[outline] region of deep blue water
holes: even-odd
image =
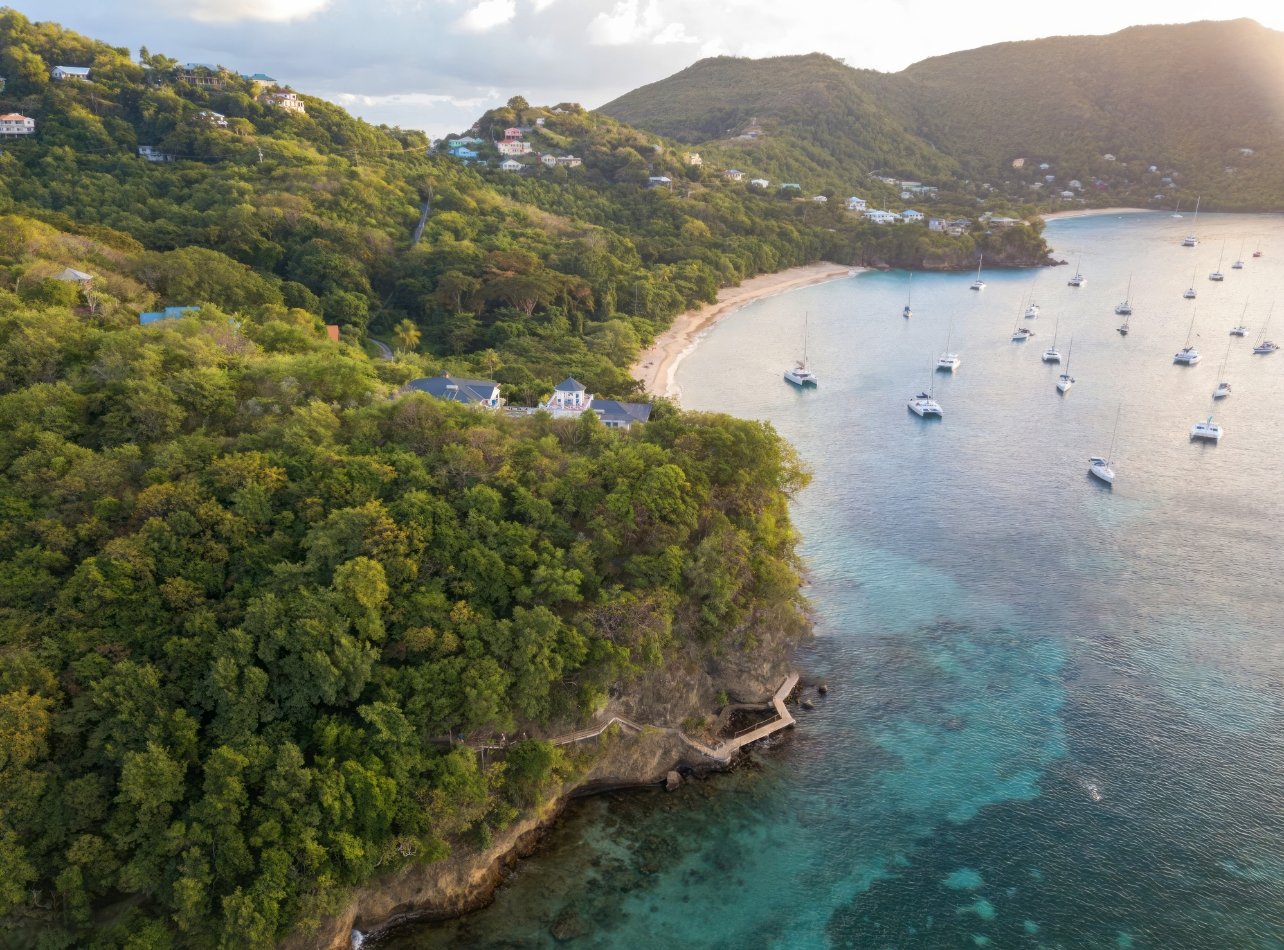
[[[636,793],[579,802],[486,911],[382,941],[394,947],[552,947],[551,927],[585,933],[560,945],[576,948],[939,947],[1284,948],[1284,599],[1279,538],[1284,527],[1284,354],[1250,354],[1284,274],[1284,219],[1261,216],[1199,216],[1200,248],[1178,246],[1192,219],[1134,213],[1058,221],[1047,232],[1063,268],[986,272],[987,290],[968,291],[971,275],[914,275],[912,321],[902,320],[907,274],[869,273],[758,302],[719,323],[677,372],[685,406],[771,420],[807,460],[815,478],[794,504],[818,630],[799,661],[832,690],[791,734],[754,754],[754,767],[666,794]],[[1210,395],[1246,301],[1249,336],[1233,341],[1225,369],[1234,393],[1214,410],[1226,433],[1218,446],[1189,443],[1189,426],[1212,411]],[[906,400],[925,385],[948,334],[963,363],[957,374],[934,379],[945,420],[924,422],[906,412]],[[805,314],[819,390],[797,392],[780,375],[800,345]],[[1064,398],[1053,388],[1057,369],[1039,362],[1059,320],[1057,343],[1078,382]],[[1087,478],[1087,456],[1108,450],[1118,414],[1113,492]],[[1028,294],[1043,307],[1027,344],[1008,340]],[[1192,271],[1199,366],[1171,364],[1190,327]],[[1131,277],[1135,313],[1126,339],[1113,312]],[[1225,240],[1224,284],[1208,282]],[[1078,290],[1065,284],[1077,261],[1089,282]],[[1273,333],[1284,339],[1284,300]],[[1244,271],[1230,269],[1243,244]]]

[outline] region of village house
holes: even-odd
[[[572,155],[566,155],[564,156],[558,156],[556,160],[559,166],[568,167],[579,167],[582,163],[581,159]]]
[[[177,319],[199,311],[201,307],[192,305],[180,306],[167,307],[160,311],[141,313],[139,319],[140,325],[147,325],[164,320]]]
[[[924,220],[924,214],[914,209],[908,209],[900,213],[903,221],[914,223],[920,222]]]
[[[760,178],[754,178],[749,181],[750,186],[765,189],[769,188],[770,182],[768,179]]]
[[[51,78],[55,80],[61,80],[72,79],[80,81],[88,81],[90,78],[90,67],[86,67],[66,66],[58,65],[51,70]]]
[[[737,169],[727,169],[722,172],[724,177],[732,181],[738,182],[744,179],[744,173]]]
[[[865,211],[863,215],[864,219],[876,224],[896,224],[902,222],[900,216],[885,210],[874,209]]]
[[[256,73],[254,74],[241,74],[241,78],[251,83],[254,93],[257,94],[271,86],[275,86],[278,82],[274,78],[263,73]]]
[[[500,395],[499,384],[492,380],[468,379],[451,377],[449,373],[444,373],[439,376],[415,379],[406,384],[405,391],[420,391],[439,399],[487,409],[499,409],[504,402]]]
[[[597,414],[607,428],[629,430],[633,424],[646,423],[649,419],[652,408],[651,403],[634,403],[595,398],[593,394],[587,394],[584,386],[571,376],[556,386],[549,399],[539,404],[539,408],[550,413],[556,418],[579,418],[584,411],[591,411]]]
[[[523,163],[516,161],[515,159],[509,158],[502,162],[499,166],[500,169],[507,172],[517,172],[526,167]]]
[[[197,118],[210,124],[220,128],[228,128],[228,123],[226,117],[222,114],[208,110],[203,110],[197,113]]]
[[[667,187],[671,189],[672,181],[668,176],[650,176],[648,179],[648,188]]]
[[[470,136],[465,136],[460,138],[455,138],[447,140],[447,146],[452,149],[456,148],[467,147],[478,144],[482,144],[484,140]]]
[[[264,94],[260,100],[266,104],[299,114],[306,114],[306,106],[302,99],[292,90],[286,89],[281,91]]]
[[[1067,183],[1067,188],[1072,190],[1081,191],[1083,188],[1082,184],[1078,179],[1073,179]]]
[[[933,217],[928,219],[927,224],[928,229],[932,231],[941,232],[947,231],[948,223],[943,219]]]
[[[1011,167],[1015,169],[1022,169],[1025,164],[1025,158],[1016,158],[1012,160]]]
[[[510,140],[506,139],[496,143],[496,147],[501,155],[522,155],[531,153],[534,147],[528,142],[517,140]]]
[[[783,183],[780,187],[780,191],[792,191],[801,192],[801,185],[798,183]]]
[[[542,128],[545,126],[546,120],[543,116],[535,119],[535,126],[538,128]]]
[[[1026,223],[1021,219],[1003,216],[991,216],[988,220],[988,225],[992,227],[1003,228],[1008,228]]]
[[[469,162],[477,158],[479,154],[477,151],[463,146],[458,146],[449,150],[448,154],[456,158]]]
[[[546,153],[540,156],[540,162],[549,168],[556,167],[557,163],[557,157],[549,153]]]
[[[503,135],[503,141],[517,141],[522,139],[524,132],[520,127],[511,127],[504,130]]]
[[[34,134],[36,125],[35,120],[17,113],[0,114],[0,136],[21,136]]]
[[[1044,162],[1039,164],[1039,169],[1045,171],[1052,167],[1048,163]]]
[[[811,202],[822,204],[827,203],[827,196],[823,195],[816,195],[811,198]]]
[[[1065,200],[1070,200],[1076,198],[1075,192],[1067,190],[1059,192],[1059,197]]]
[[[702,166],[703,162],[702,157],[697,153],[689,153],[685,156],[685,160],[688,165],[695,166]]]
[[[155,146],[149,145],[139,145],[138,150],[139,156],[150,162],[161,163],[170,162],[174,160],[174,156],[161,150]]]
[[[867,207],[867,200],[856,196],[850,196],[846,202],[846,209],[849,211],[864,211]]]
[[[195,85],[209,88],[220,89],[224,87],[223,68],[216,65],[195,63],[190,63],[180,67],[179,78],[183,81]]]

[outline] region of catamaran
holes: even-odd
[[[1190,432],[1190,440],[1203,440],[1217,442],[1219,441],[1223,433],[1222,427],[1214,422],[1211,414],[1206,421],[1197,422],[1192,428]]]
[[[1182,246],[1187,247],[1193,247],[1197,246],[1199,242],[1197,237],[1194,232],[1195,226],[1197,223],[1200,198],[1197,197],[1197,201],[1195,209],[1191,232],[1186,235],[1182,242]]]
[[[978,265],[976,277],[970,286],[970,290],[979,291],[984,289],[986,285],[985,281],[981,277],[981,273],[983,261],[983,255],[981,255],[978,260]]]
[[[1059,329],[1059,317],[1057,321],[1054,325],[1054,339],[1051,346],[1042,354],[1041,360],[1046,363],[1052,363],[1061,364],[1061,355],[1056,348],[1056,340]]]
[[[1231,336],[1235,336],[1242,337],[1246,335],[1248,329],[1244,323],[1244,317],[1246,314],[1248,304],[1246,300],[1241,317],[1241,322],[1229,331]]]
[[[1197,270],[1192,272],[1192,284],[1183,294],[1183,299],[1195,299],[1197,295],[1194,284]]]
[[[1253,354],[1267,355],[1275,352],[1278,348],[1277,344],[1271,341],[1266,339],[1266,334],[1273,306],[1269,311],[1263,326],[1258,342],[1254,345]]]
[[[934,382],[934,377],[928,390],[917,394],[908,401],[908,408],[917,415],[924,418],[943,418],[943,412],[939,403],[933,398]]]
[[[1124,300],[1117,305],[1114,309],[1115,315],[1127,316],[1132,314],[1132,308],[1130,295],[1131,281],[1131,276],[1130,274]]]
[[[1183,348],[1174,355],[1174,363],[1182,365],[1191,366],[1198,362],[1201,357],[1197,349],[1191,345],[1191,341],[1195,319],[1195,312],[1193,308],[1191,322],[1188,330],[1188,334]]]
[[[1245,266],[1242,253],[1243,249],[1243,241],[1241,247],[1236,259],[1232,265],[1232,269],[1243,269]]]
[[[938,359],[935,367],[937,371],[945,371],[952,372],[956,371],[961,362],[958,354],[950,351],[949,346],[952,335],[952,322],[947,337],[947,341],[944,353]]]
[[[1082,287],[1086,282],[1086,278],[1082,274],[1078,262],[1076,265],[1076,271],[1068,281],[1068,285],[1074,287]]]
[[[807,351],[808,331],[808,317],[805,315],[804,332],[804,351],[802,359],[797,362],[794,367],[787,369],[784,373],[784,380],[798,387],[818,386],[818,379],[809,367]]]

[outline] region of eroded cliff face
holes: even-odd
[[[493,836],[491,846],[483,851],[457,851],[445,860],[423,865],[411,865],[354,890],[343,912],[325,920],[315,933],[295,935],[284,943],[285,950],[348,950],[353,929],[369,934],[406,920],[452,917],[486,905],[514,862],[532,853],[543,831],[577,793],[626,785],[660,784],[673,768],[708,771],[724,767],[699,753],[674,730],[701,720],[713,724],[721,694],[734,703],[766,703],[790,670],[791,637],[785,633],[756,633],[751,641],[735,636],[736,645],[702,658],[691,652],[677,655],[614,698],[597,722],[621,714],[644,726],[641,734],[614,727],[573,747],[588,762],[582,772],[539,809],[524,814]]]

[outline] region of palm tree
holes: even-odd
[[[399,349],[403,351],[412,351],[416,349],[421,339],[421,332],[411,320],[403,319],[393,330],[393,337]]]

